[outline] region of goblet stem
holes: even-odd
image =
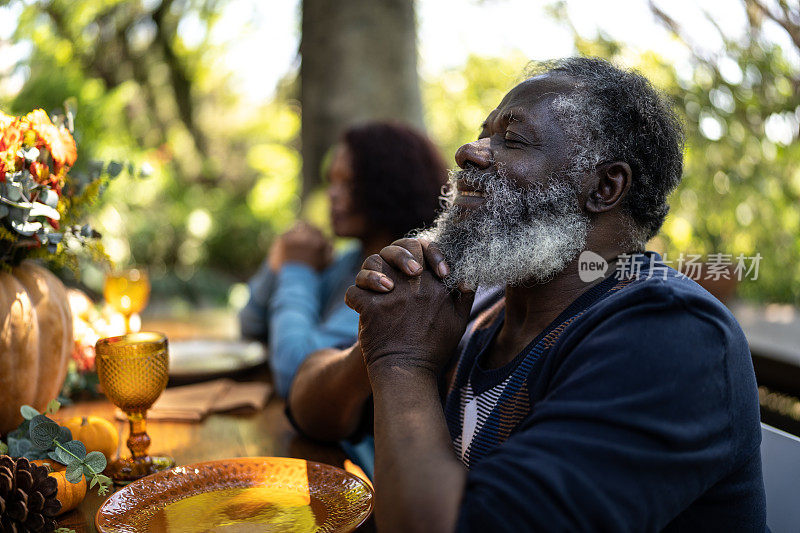
[[[130,322],[132,314],[128,313],[123,314],[124,318],[125,334],[133,332],[131,331]]]
[[[130,450],[134,460],[139,460],[146,457],[150,444],[151,440],[146,431],[146,412],[128,412],[127,414],[130,426],[130,434],[127,440],[127,445]]]

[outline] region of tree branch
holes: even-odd
[[[800,13],[793,11],[789,5],[784,1],[778,2],[781,9],[781,13],[775,13],[771,10],[759,0],[745,0],[748,5],[752,5],[762,14],[782,27],[787,33],[792,40],[796,48],[800,51],[800,22],[797,21],[800,19]]]
[[[73,48],[80,64],[87,70],[101,79],[107,89],[113,89],[122,83],[115,69],[106,68],[99,55],[109,47],[97,46],[93,48],[93,53],[87,53],[75,45]],[[80,36],[71,31],[66,21],[68,15],[59,9],[55,2],[43,3],[39,4],[44,13],[51,19],[55,32],[63,38],[76,45],[79,41]],[[102,28],[102,21],[111,19],[119,6],[113,5],[100,12],[95,19]]]
[[[712,65],[711,61],[704,57],[697,48],[694,43],[685,33],[681,25],[655,4],[654,0],[648,0],[648,5],[651,11],[658,20],[663,24],[688,47],[694,57],[703,62]]]
[[[195,113],[192,98],[192,84],[184,66],[172,47],[172,42],[177,34],[177,25],[172,23],[168,19],[169,12],[173,4],[173,0],[163,0],[159,6],[152,14],[152,19],[156,26],[156,37],[154,42],[159,48],[169,69],[170,81],[180,118],[191,135],[198,153],[205,157],[207,153],[207,145],[205,137],[195,123]]]

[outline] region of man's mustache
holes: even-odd
[[[460,180],[472,187],[484,189],[489,182],[500,180],[505,180],[505,177],[500,170],[490,170],[474,168],[467,168],[452,172],[451,182],[451,186],[455,186],[455,183]]]

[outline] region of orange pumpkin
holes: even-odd
[[[10,273],[0,270],[0,435],[9,432],[23,421],[19,408],[27,403],[42,412],[50,400],[56,397],[63,384],[73,343],[72,318],[64,286],[50,271],[29,261],[24,261]]]
[[[49,476],[55,478],[57,482],[57,498],[62,507],[58,513],[60,515],[76,508],[84,500],[87,490],[87,485],[85,475],[78,484],[72,483],[66,479],[66,467],[57,462],[46,460],[35,460],[31,462],[41,466],[49,465],[51,469]]]
[[[117,430],[113,424],[104,418],[97,416],[76,416],[61,424],[71,430],[73,439],[81,441],[86,447],[87,452],[96,451],[103,453],[109,462],[114,457],[117,451],[119,439]]]

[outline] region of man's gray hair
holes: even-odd
[[[634,245],[643,249],[646,242],[657,234],[669,210],[667,198],[680,182],[682,173],[684,137],[681,123],[667,99],[643,75],[631,70],[623,70],[600,58],[573,57],[553,61],[534,63],[529,69],[528,75],[546,74],[567,76],[573,89],[555,99],[553,104],[555,112],[565,130],[575,144],[574,160],[582,170],[589,171],[602,162],[621,161],[628,163],[632,170],[632,182],[623,205],[632,219]]]

